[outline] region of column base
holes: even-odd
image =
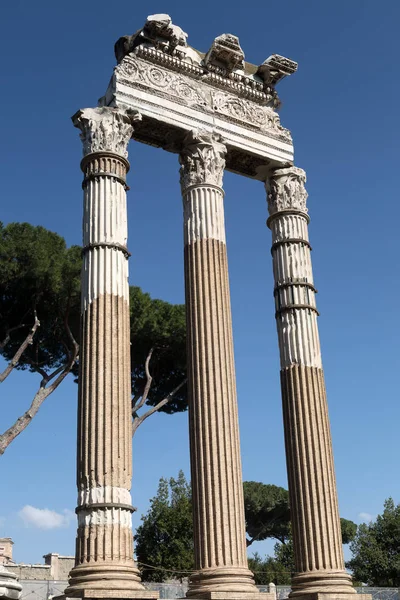
[[[346,593],[324,592],[316,592],[314,593],[308,593],[300,595],[300,594],[295,596],[296,600],[354,600],[354,594],[352,593]],[[362,594],[362,600],[372,600],[372,595],[368,594]],[[293,597],[290,592],[289,599]],[[355,590],[355,594],[358,594]]]
[[[156,600],[159,596],[158,592],[145,589],[141,581],[139,571],[133,564],[97,563],[87,563],[73,568],[70,574],[69,584],[64,593],[66,597],[70,598],[111,599],[119,599]]]
[[[276,600],[276,593],[272,592],[263,592],[258,591],[254,592],[209,592],[199,593],[195,596],[189,596],[195,600],[196,597],[200,600]]]
[[[158,600],[159,596],[159,592],[146,590],[135,592],[127,592],[112,590],[93,590],[93,595],[91,590],[85,590],[80,597],[81,598],[99,599],[102,600],[109,598],[109,599],[130,600]],[[52,600],[68,600],[76,597],[61,595],[59,596],[54,596]]]
[[[116,592],[112,590],[110,591],[105,590],[104,596],[96,592],[96,596],[88,595],[87,591],[81,598],[98,598],[102,600],[107,598],[114,599],[139,600],[158,600],[159,596],[159,592],[153,592],[145,590],[144,592],[131,592],[129,596],[125,595],[115,595]],[[53,600],[68,600],[73,597],[64,595],[57,596],[53,596]]]
[[[323,600],[323,597],[328,596],[327,600],[335,600],[336,597],[344,599],[348,596],[354,599],[354,595],[357,593],[352,584],[351,576],[344,570],[316,570],[297,573],[293,578],[289,598],[313,600]]]
[[[155,591],[143,590],[138,591],[120,590],[109,590],[106,589],[102,590],[84,590],[80,598],[84,599],[86,598],[94,600],[98,599],[101,600],[105,599],[138,600],[158,600],[159,596],[159,592]]]
[[[242,567],[220,567],[203,569],[191,576],[189,583],[189,588],[186,597],[188,598],[210,600],[226,600],[236,598],[239,600],[257,600],[260,596],[265,597],[255,586],[253,574],[248,568]]]

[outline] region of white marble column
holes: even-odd
[[[67,596],[85,598],[147,598],[156,596],[145,591],[133,559],[133,544],[131,514],[133,510],[130,491],[132,475],[132,446],[129,301],[127,233],[126,176],[129,166],[127,159],[127,146],[133,131],[132,123],[139,116],[105,107],[78,111],[73,118],[74,125],[80,129],[84,155],[81,165],[84,175],[82,300],[81,311],[82,315],[78,412],[78,452],[77,456],[78,516],[78,529],[76,545],[76,565],[71,572]]]
[[[272,251],[275,286],[274,292],[281,367],[281,381],[287,465],[296,574],[292,581],[291,597],[305,596],[316,598],[323,594],[333,595],[337,598],[356,593],[344,566],[338,505],[330,429],[318,331],[316,303],[311,261],[311,249],[308,237],[309,215],[306,207],[305,172],[297,166],[275,170],[267,182],[269,218],[267,223],[272,233]]]
[[[0,564],[0,600],[20,600],[22,593],[22,587],[18,580],[17,575],[9,571],[4,565]]]
[[[188,598],[233,598],[250,597],[258,592],[247,564],[243,494],[232,328],[225,232],[222,181],[225,164],[226,148],[217,134],[191,131],[187,135],[181,155],[181,184],[184,208],[185,268],[186,298],[190,443],[196,573],[190,579]]]

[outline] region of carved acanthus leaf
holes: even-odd
[[[207,184],[222,187],[222,182],[225,165],[226,148],[220,135],[210,132],[199,130],[192,130],[186,135],[180,157],[180,181],[183,194],[187,188],[194,185]]]
[[[83,154],[85,155],[100,151],[112,152],[127,158],[128,154],[127,149],[128,144],[133,132],[133,122],[141,119],[141,116],[135,111],[131,110],[123,111],[119,109],[107,107],[99,107],[97,108],[88,108],[78,111],[72,118],[74,126],[81,130],[80,137],[83,143]]]
[[[289,167],[275,170],[266,183],[266,188],[268,196],[268,206],[269,214],[272,215],[285,210],[297,210],[307,214],[308,210],[306,204],[308,194],[305,188],[306,178],[306,174],[304,170],[297,167]]]

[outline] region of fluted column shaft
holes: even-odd
[[[195,558],[196,574],[191,578],[188,597],[213,597],[213,593],[235,592],[238,598],[242,592],[257,593],[253,578],[247,566],[243,493],[231,314],[225,234],[222,180],[226,150],[219,137],[202,132],[190,132],[187,137],[181,156],[181,183],[184,207],[185,273],[187,321],[187,340],[190,442]]]
[[[132,439],[130,365],[130,333],[127,234],[126,176],[129,166],[127,159],[127,145],[131,137],[133,117],[109,108],[80,110],[73,118],[74,124],[81,129],[84,148],[84,157],[81,164],[84,176],[82,299],[81,308],[82,315],[78,404],[78,451],[77,455],[78,527],[76,546],[76,565],[70,575],[70,583],[66,594],[73,597],[135,597],[143,588],[133,557],[131,481],[132,477]]]
[[[292,581],[291,597],[314,593],[354,593],[350,578],[344,567],[340,523],[329,421],[318,331],[316,303],[311,261],[311,249],[308,237],[308,217],[306,205],[305,174],[300,168],[277,169],[266,183],[270,216],[267,223],[272,233],[272,252],[275,286],[274,290],[277,326],[280,354],[282,395],[286,453],[296,574]]]

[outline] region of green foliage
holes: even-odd
[[[193,531],[190,487],[181,471],[177,480],[160,479],[157,495],[152,499],[148,513],[142,517],[142,525],[137,529],[136,544],[136,552],[143,574],[143,579],[150,581],[162,581],[174,577],[183,577],[193,569]],[[263,560],[257,552],[249,560],[249,567],[255,575],[257,585],[266,585],[272,582],[278,585],[288,585],[295,570],[293,547],[288,509],[288,493],[284,488],[255,482],[244,482],[244,492],[246,527],[247,534],[252,537],[255,532],[262,532],[263,538],[272,537],[283,540],[275,544],[273,557],[266,556]],[[343,540],[349,538],[356,527],[351,521],[341,519]]]
[[[293,542],[289,526],[289,534],[284,543],[277,543],[274,547],[274,556],[276,563],[280,565],[286,572],[295,573],[294,555]],[[355,536],[357,530],[357,526],[353,521],[342,518],[340,519],[341,525],[342,544],[348,544]]]
[[[353,573],[354,578],[371,586],[384,587],[400,587],[400,504],[395,505],[394,500],[390,498],[385,501],[383,514],[378,516],[375,522],[359,525],[356,535],[350,546],[353,557],[346,565]]]
[[[1,354],[7,361],[11,360],[27,336],[34,323],[36,311],[40,324],[33,341],[23,354],[16,368],[34,371],[40,369],[47,373],[66,362],[70,341],[65,325],[66,318],[73,334],[77,336],[79,331],[80,293],[80,273],[81,265],[80,248],[76,246],[67,249],[64,238],[41,227],[35,227],[27,223],[12,223],[6,226],[0,223],[0,341],[3,345],[0,349]]]
[[[253,556],[248,559],[248,563],[249,569],[253,572],[256,585],[267,585],[272,582],[276,585],[290,585],[291,579],[291,572],[286,570],[283,564],[273,558],[268,556],[263,559],[256,551]]]
[[[154,406],[164,398],[186,378],[186,334],[185,305],[174,305],[158,299],[152,299],[149,294],[143,292],[137,287],[130,287],[131,338],[132,342],[131,355],[132,389],[133,395],[141,395],[146,384],[145,365],[146,358],[150,350],[154,348],[150,366],[150,370],[153,380],[146,405]],[[187,410],[187,388],[185,384],[161,410],[169,414]]]
[[[156,567],[161,566],[165,569],[189,571],[193,569],[193,531],[190,489],[181,471],[178,481],[161,479],[157,495],[152,499],[149,511],[142,519],[142,525],[137,529],[136,544],[136,552],[139,563]],[[253,482],[244,482],[244,491],[247,531],[250,536],[248,526],[250,522],[260,526],[271,538],[273,533],[282,534],[284,521],[278,523],[278,516],[282,518],[283,511],[281,506],[287,498],[287,491],[274,485],[266,485]],[[290,578],[290,574],[284,573],[284,567],[269,557],[263,561],[256,553],[249,563],[251,570],[267,571],[267,575],[260,573],[256,575],[261,584],[273,582],[286,583]],[[144,580],[163,581],[171,577],[174,573],[156,569],[152,569],[141,566]],[[286,533],[290,527],[286,521]],[[258,567],[261,560],[262,566]]]
[[[341,527],[342,543],[344,544],[348,544],[355,538],[357,531],[357,525],[350,520],[342,518],[340,520]]]
[[[283,544],[288,543],[288,547],[291,548],[290,517],[289,498],[288,491],[284,488],[269,484],[265,484],[258,482],[251,481],[249,482],[244,482],[244,496],[246,520],[246,530],[249,537],[247,541],[247,546],[251,545],[254,541],[260,541],[269,538],[274,538]],[[347,544],[354,538],[357,528],[356,524],[351,521],[341,518],[342,543]],[[289,560],[290,568],[293,561]],[[276,547],[280,547],[279,543]]]
[[[288,491],[281,487],[273,485],[260,483],[260,482],[249,481],[244,483],[244,496],[246,520],[246,530],[249,536],[247,543],[248,546],[255,541],[260,541],[269,538],[274,538],[282,542],[286,540],[289,534],[290,515]]]
[[[150,507],[146,515],[142,516],[142,524],[138,527],[136,535],[136,555],[142,574],[143,580],[160,582],[172,578],[185,578],[189,571],[193,571],[194,567],[192,514],[190,486],[186,480],[184,474],[180,471],[177,479],[160,479],[157,495],[150,502]],[[159,569],[152,569],[145,565],[156,566],[163,566]]]
[[[9,362],[27,336],[34,323],[36,313],[40,323],[32,344],[24,352],[15,368],[48,373],[66,362],[69,339],[65,324],[66,320],[75,339],[79,345],[81,248],[77,246],[67,247],[62,237],[40,226],[36,227],[27,223],[12,223],[4,226],[0,222],[0,354]],[[132,346],[131,360],[132,376],[132,393],[141,396],[146,382],[144,367],[150,349],[154,348],[149,370],[153,378],[152,385],[146,404],[153,407],[186,378],[185,323],[185,307],[154,299],[137,287],[130,287],[131,334]],[[170,413],[187,410],[186,385],[161,410]],[[75,376],[78,369],[75,365]]]
[[[284,570],[290,573],[295,573],[294,554],[293,543],[291,533],[285,543],[276,543],[274,547],[274,557],[277,563],[281,565]]]

